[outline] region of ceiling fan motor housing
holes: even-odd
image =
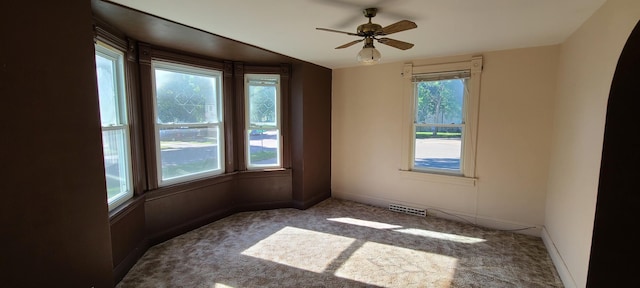
[[[357,31],[358,35],[363,36],[374,36],[382,32],[382,27],[381,25],[369,22],[358,26]]]
[[[363,10],[363,13],[365,17],[369,18],[369,22],[358,26],[357,30],[357,34],[361,36],[369,37],[374,36],[382,32],[382,26],[371,22],[371,18],[376,16],[377,10],[377,8],[368,8]]]

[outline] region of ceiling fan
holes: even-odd
[[[398,49],[405,50],[412,48],[414,44],[393,39],[384,37],[380,37],[395,33],[412,29],[417,28],[416,23],[408,20],[402,20],[393,24],[383,27],[378,24],[372,23],[371,18],[375,17],[378,10],[377,8],[367,8],[363,10],[364,16],[369,19],[368,23],[357,26],[357,32],[353,33],[324,28],[316,28],[317,30],[340,33],[355,36],[362,37],[362,39],[352,41],[337,47],[334,49],[340,49],[349,47],[353,45],[364,41],[364,45],[357,58],[360,63],[367,64],[375,64],[380,60],[381,56],[380,52],[374,47],[374,40],[378,41],[378,43],[384,44]]]

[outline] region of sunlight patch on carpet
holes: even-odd
[[[385,287],[418,287],[449,287],[452,282],[458,262],[456,258],[443,255],[389,245],[372,242],[366,242],[348,258],[334,274],[339,277],[373,285]]]
[[[245,250],[241,254],[309,271],[321,273],[345,250],[355,241],[355,239],[326,233],[319,232],[287,226]]]
[[[399,229],[394,231],[412,235],[427,237],[435,239],[443,240],[452,241],[460,243],[473,244],[487,241],[484,239],[478,238],[459,235],[439,232],[433,231],[414,228],[407,228],[405,229]]]
[[[331,221],[360,226],[373,228],[378,229],[391,229],[402,228],[402,226],[372,221],[363,220],[346,217],[341,217],[343,218],[328,218],[327,220]]]

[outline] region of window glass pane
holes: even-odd
[[[248,130],[249,136],[249,165],[254,166],[279,166],[279,142],[280,144],[279,135],[279,130],[275,129],[267,130],[251,129]]]
[[[103,151],[108,204],[110,210],[123,203],[133,196],[133,188],[131,182],[132,176],[129,143],[129,136],[127,122],[126,97],[124,87],[123,53],[100,42],[95,45],[96,72],[102,134]]]
[[[220,164],[219,132],[218,127],[204,127],[202,128],[160,128],[159,132],[161,156],[161,168],[162,180],[206,172],[221,169]]]
[[[462,140],[462,127],[417,126],[415,129],[415,141],[414,168],[431,169],[439,169],[457,171],[461,169],[460,165]]]
[[[157,119],[158,123],[218,123],[220,118],[218,114],[219,108],[217,105],[217,86],[218,77],[185,72],[170,71],[162,69],[155,69],[156,100],[157,110]]]
[[[276,92],[277,93],[275,86],[249,85],[249,99],[250,103],[249,108],[249,117],[250,125],[265,126],[277,126]]]
[[[416,104],[415,119],[416,123],[443,124],[459,124],[463,123],[463,106],[465,83],[465,79],[449,79],[451,80],[425,81],[416,83]]]
[[[130,190],[129,165],[127,157],[128,153],[127,149],[126,130],[124,129],[116,129],[112,130],[106,130],[102,132],[103,140],[104,161],[106,176],[108,202],[113,202],[115,198],[119,198],[128,194]]]
[[[116,73],[115,69],[116,65],[116,59],[111,59],[100,55],[96,55],[96,69],[98,85],[98,89],[100,108],[100,114],[102,126],[107,126],[119,124],[117,111],[118,107]]]

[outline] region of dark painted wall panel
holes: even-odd
[[[156,197],[152,196],[158,192],[147,193],[147,200],[145,204],[146,214],[146,226],[147,234],[153,245],[157,240],[162,241],[188,231],[208,222],[215,220],[216,216],[230,213],[233,201],[233,181],[226,181],[220,183],[191,190]]]
[[[293,195],[295,207],[305,209],[330,196],[331,124],[331,81],[332,73],[330,69],[303,63],[293,66],[291,112],[292,139]]]
[[[0,224],[3,228],[0,250],[0,265],[3,287],[112,287],[112,259],[105,184],[95,71],[91,10],[89,1],[68,1],[63,4],[53,1],[41,1],[35,6],[31,1],[3,1],[0,10],[4,12],[0,24],[2,39],[0,43],[0,93],[2,101],[2,120],[0,124],[0,157],[3,167],[0,189],[3,199],[0,203]]]
[[[123,277],[126,271],[132,267],[136,259],[135,255],[141,256],[146,248],[145,220],[144,197],[137,198],[134,204],[130,206],[120,214],[111,218],[112,259],[115,267],[114,271],[116,279],[119,280]]]
[[[304,197],[306,206],[312,205],[330,196],[331,172],[331,100],[332,72],[328,69],[316,66],[306,65],[304,81],[305,81],[304,106],[304,120],[303,124],[304,128],[304,152],[303,157],[305,162],[304,185]]]
[[[282,171],[254,172],[247,172],[239,173],[236,178],[234,193],[236,197],[236,202],[239,209],[244,210],[266,209],[280,207],[290,207],[292,199],[292,184],[291,170],[286,170]]]
[[[291,114],[290,128],[291,149],[292,181],[292,196],[296,207],[300,207],[303,200],[304,183],[303,178],[304,173],[303,140],[304,108],[303,110],[304,98],[304,64],[298,63],[293,65],[292,69],[291,86],[291,95],[290,104]]]

